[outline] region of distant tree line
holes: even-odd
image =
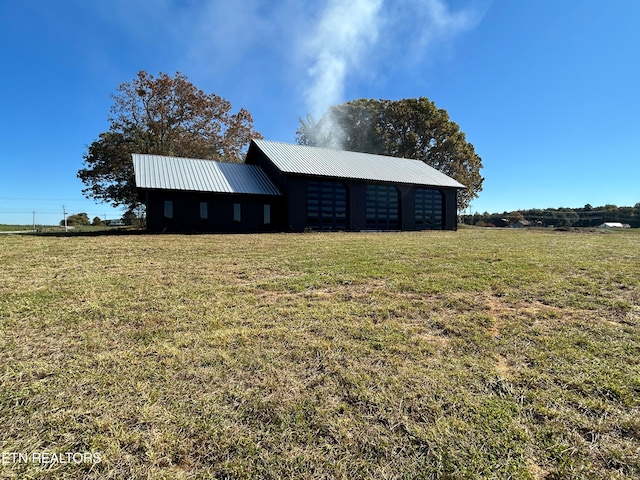
[[[66,224],[69,226],[87,226],[92,224],[86,212],[82,212],[75,214],[69,215],[66,219]],[[63,226],[65,225],[65,219],[60,220],[60,225]],[[97,216],[93,221],[100,220]]]
[[[140,212],[136,213],[135,211],[127,210],[120,219],[110,220],[103,220],[97,216],[90,220],[88,214],[84,212],[70,215],[66,218],[66,225],[75,227],[90,226],[98,227],[111,226],[132,226],[138,228],[143,228],[145,225],[145,220],[144,215]],[[61,226],[65,226],[65,219],[61,219],[59,223]]]
[[[492,227],[505,227],[523,220],[530,222],[535,226],[548,227],[595,227],[605,222],[618,222],[629,225],[633,228],[640,228],[640,202],[631,207],[620,207],[611,204],[595,207],[588,204],[581,208],[532,209],[498,213],[491,213],[485,212],[481,214],[461,215],[461,223]]]

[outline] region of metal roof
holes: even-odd
[[[402,158],[316,147],[297,145],[292,144],[254,139],[252,143],[262,151],[275,165],[282,173],[308,175],[410,184],[419,185],[465,188],[465,186],[452,178],[421,161]]]
[[[281,195],[281,193],[259,166],[255,165],[228,163],[209,160],[141,154],[132,154],[135,175],[136,187],[143,189],[158,189],[192,191],[216,193],[229,193],[271,195]]]

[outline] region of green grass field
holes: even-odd
[[[33,230],[33,225],[10,225],[0,224],[0,232],[6,232],[29,231]]]
[[[164,236],[155,235],[78,237],[0,236],[0,431],[0,478],[352,478],[640,478],[640,232],[566,232],[464,229],[457,232]],[[16,462],[10,454],[89,452],[100,455],[101,462]]]

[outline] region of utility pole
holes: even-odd
[[[68,227],[67,223],[66,210],[64,204],[63,206],[63,210],[64,222],[65,232],[68,232]]]
[[[35,218],[35,210],[34,212],[33,210],[32,215],[33,230],[34,232],[36,231]]]

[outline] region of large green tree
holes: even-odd
[[[113,102],[109,116],[110,128],[89,145],[84,156],[84,167],[77,174],[86,186],[83,192],[86,196],[118,206],[123,205],[133,209],[137,202],[131,153],[140,153],[199,158],[226,161],[240,161],[252,138],[262,138],[253,128],[253,120],[248,111],[242,109],[232,114],[230,102],[214,94],[206,94],[188,81],[187,77],[179,73],[172,77],[161,72],[157,78],[141,70],[133,81],[122,83],[112,96]]]
[[[300,121],[296,139],[299,144],[340,148],[348,150],[420,160],[450,176],[466,186],[458,197],[458,207],[462,209],[467,207],[472,199],[482,190],[483,178],[480,173],[482,161],[457,124],[451,121],[446,111],[438,108],[429,99],[422,97],[417,99],[385,100],[361,99],[331,107],[320,120],[316,121],[310,116]]]
[[[71,226],[82,226],[91,225],[88,215],[84,212],[76,214],[70,215],[66,218],[66,225]],[[60,225],[65,226],[65,221],[64,219],[60,221]]]

